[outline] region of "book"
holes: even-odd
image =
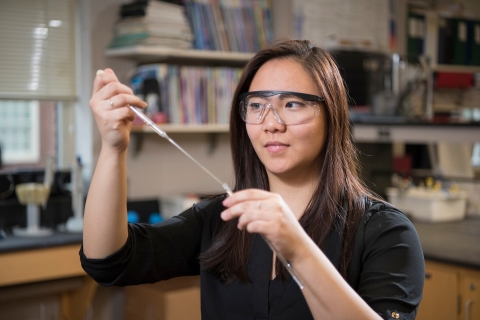
[[[188,49],[192,47],[192,41],[194,38],[190,24],[185,14],[185,7],[180,4],[149,0],[151,1],[139,1],[122,5],[119,11],[120,19],[114,24],[114,37],[109,44],[109,48],[115,48],[139,45],[155,45],[176,48]]]
[[[109,44],[108,48],[112,49],[114,48],[136,46],[136,45],[161,46],[175,48],[187,49],[191,48],[191,42],[186,40],[173,38],[161,37],[152,36],[147,33],[142,33],[138,34],[135,34],[119,36],[114,38]]]
[[[453,39],[453,63],[456,65],[466,65],[467,54],[466,50],[467,46],[467,24],[466,20],[462,19],[452,19],[453,23],[454,36]]]
[[[162,1],[137,1],[121,5],[119,12],[119,17],[122,18],[130,17],[147,16],[149,15],[163,17],[176,17],[183,14],[183,5],[179,4]]]
[[[226,32],[224,20],[221,13],[220,8],[218,1],[219,0],[211,0],[211,8],[213,15],[215,23],[216,29],[220,43],[220,50],[225,51],[230,51],[230,48]]]
[[[437,61],[438,64],[454,64],[453,57],[453,41],[454,35],[453,20],[446,18],[439,18],[438,40]]]
[[[467,33],[466,52],[467,56],[466,57],[466,64],[469,65],[476,65],[476,66],[480,65],[480,21],[472,20],[467,20]]]
[[[266,45],[272,43],[273,39],[273,32],[271,14],[271,10],[266,0],[184,0],[186,14],[191,26],[194,37],[194,48],[201,50],[213,50],[247,52],[255,52]]]
[[[232,95],[240,78],[242,70],[241,68],[221,67],[206,67],[184,66],[165,64],[152,64],[138,66],[130,80],[130,85],[135,94],[144,94],[147,90],[143,87],[149,78],[155,78],[159,88],[159,110],[167,114],[168,122],[178,124],[224,124],[228,123]]]
[[[412,57],[416,57],[423,54],[424,52],[425,25],[425,17],[422,15],[410,12],[408,13],[407,34],[407,55]]]

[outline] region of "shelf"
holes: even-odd
[[[367,124],[355,123],[353,126],[353,137],[356,142],[393,142],[416,143],[435,143],[439,142],[462,143],[473,143],[480,142],[480,125],[465,126],[417,125],[413,125],[407,124],[403,125],[381,124]]]
[[[111,58],[123,58],[135,60],[139,64],[151,63],[166,62],[193,63],[191,62],[214,65],[243,66],[255,53],[231,52],[218,51],[196,50],[178,49],[165,47],[151,46],[135,46],[131,47],[112,49],[108,49],[105,53],[106,57]]]
[[[164,124],[162,125],[158,125],[158,127],[167,133],[229,133],[229,124],[216,124],[212,125],[206,124],[193,125],[173,124]],[[141,126],[133,126],[131,132],[134,133],[154,133],[153,129],[146,125]]]
[[[468,73],[480,73],[480,66],[473,66],[453,65],[437,65],[433,67],[433,70],[439,72],[449,72]]]
[[[208,134],[208,152],[209,154],[213,153],[216,147],[216,135],[220,133],[229,133],[229,124],[201,124],[197,125],[175,124],[164,124],[157,126],[167,133],[185,133],[189,134],[196,133],[204,133]],[[132,135],[132,150],[134,157],[141,151],[143,138],[144,134],[156,133],[152,128],[146,125],[140,126],[133,126],[131,131]]]

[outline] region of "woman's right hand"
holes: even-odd
[[[147,104],[133,94],[131,88],[119,82],[113,70],[107,69],[98,71],[94,81],[93,89],[93,93],[89,103],[101,135],[102,141],[102,148],[108,148],[119,153],[123,152],[127,149],[130,139],[130,131],[133,119],[135,118],[135,113],[128,107],[131,105],[141,108],[145,108]]]

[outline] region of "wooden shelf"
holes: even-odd
[[[441,72],[449,72],[468,73],[480,73],[480,66],[473,66],[453,65],[436,65],[433,69],[434,71]]]
[[[242,66],[252,57],[254,53],[233,52],[217,51],[197,50],[177,49],[165,47],[151,46],[133,46],[135,47],[130,47],[114,49],[108,49],[105,53],[106,57],[111,58],[125,58],[134,60],[138,63],[142,64],[149,63],[167,62],[190,63],[199,63],[203,64],[207,63],[212,66],[215,65]]]
[[[211,125],[207,124],[192,125],[186,124],[163,124],[157,126],[167,133],[185,133],[189,134],[196,133],[208,133],[208,147],[209,153],[213,152],[215,148],[216,142],[215,136],[219,133],[229,133],[229,124],[215,124]],[[146,134],[155,133],[151,127],[146,125],[140,126],[133,126],[131,131],[132,135],[132,151],[134,156],[138,155],[142,148],[143,135]]]
[[[394,142],[417,143],[435,143],[439,142],[462,143],[473,143],[480,142],[480,126],[449,126],[415,125],[404,125],[378,124],[369,124],[355,123],[353,127],[353,137],[356,142]]]
[[[229,124],[201,124],[197,125],[181,124],[163,124],[157,126],[167,133],[225,133],[229,132]],[[131,132],[134,133],[154,133],[153,129],[146,125],[141,126],[133,126]]]

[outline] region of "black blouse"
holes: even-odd
[[[285,283],[277,279],[270,280],[272,251],[259,235],[255,237],[247,268],[251,283],[245,284],[236,282],[226,285],[222,283],[219,277],[200,268],[197,256],[209,247],[215,227],[221,222],[220,213],[225,209],[221,203],[223,196],[213,200],[203,201],[175,217],[154,225],[142,224],[128,224],[129,235],[126,244],[117,252],[104,259],[87,259],[80,249],[80,257],[83,269],[102,286],[122,286],[156,282],[174,277],[201,274],[201,305],[202,319],[313,319],[305,299],[296,283],[288,274]],[[403,213],[383,202],[373,202],[364,215],[357,231],[351,268],[347,281],[372,309],[385,319],[414,319],[422,295],[424,275],[424,259],[418,236],[413,225]],[[332,231],[323,252],[338,269],[341,240],[341,235]]]

